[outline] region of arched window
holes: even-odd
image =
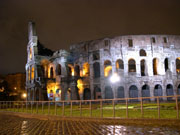
[[[116,61],[116,67],[117,71],[118,69],[122,69],[123,70],[124,69],[124,65],[123,60],[120,59]]]
[[[135,85],[131,85],[133,86],[130,86],[129,91],[129,97],[132,98],[138,98],[138,89]],[[134,100],[130,100],[133,101],[138,101],[138,99],[132,99]]]
[[[87,62],[83,64],[83,76],[89,76],[90,72],[89,74],[90,67],[88,63]]]
[[[110,61],[108,60],[107,59],[104,63],[104,76],[107,77],[111,75],[112,73],[112,66]]]
[[[179,56],[176,60],[176,72],[179,73],[180,73],[180,58]]]
[[[52,66],[50,69],[50,78],[54,78],[54,71]]]
[[[56,67],[56,73],[57,75],[61,75],[61,65],[59,63]]]
[[[155,58],[153,60],[153,73],[154,75],[158,75],[158,69],[157,71],[158,65],[158,60],[159,59]]]
[[[95,86],[94,89],[94,98],[97,99],[101,99],[101,89],[97,86]]]
[[[89,88],[85,88],[84,90],[83,97],[84,100],[90,100],[91,98],[91,93]]]
[[[130,59],[128,62],[128,66],[129,72],[136,72],[136,63],[134,59]]]
[[[169,68],[168,63],[168,59],[167,57],[164,61],[165,69],[165,73]]]
[[[31,80],[35,79],[34,78],[34,73],[35,75],[34,71],[34,67],[32,65],[31,72]]]
[[[174,95],[173,86],[170,84],[168,84],[166,88],[166,90],[167,96],[173,96]],[[167,97],[167,98],[168,101],[172,100],[172,97]]]
[[[106,86],[105,89],[105,99],[113,99],[114,97],[112,89],[110,86]]]
[[[142,56],[146,56],[146,51],[143,49],[141,49],[139,53],[141,57]]]
[[[95,62],[93,65],[94,74],[94,78],[99,78],[100,76],[100,66],[99,62]]]
[[[75,68],[75,76],[80,76],[80,69],[79,65],[76,65]]]
[[[162,89],[161,85],[157,84],[156,86],[155,84],[154,92],[154,96],[162,96],[163,95],[162,90]],[[159,99],[162,100],[162,98]]]
[[[150,97],[150,90],[149,86],[145,84],[145,85],[142,86],[142,97]],[[150,100],[148,99],[143,99],[146,100]]]
[[[118,86],[117,94],[117,98],[124,98],[125,97],[124,94],[124,87],[120,86],[119,88]]]
[[[141,60],[140,65],[141,63],[141,76],[145,76],[145,60]]]

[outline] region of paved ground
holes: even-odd
[[[155,126],[131,125],[133,124],[128,125],[127,123],[123,124],[117,122],[119,121],[115,120],[102,120],[76,119],[70,118],[66,119],[62,119],[54,120],[56,119],[49,120],[41,118],[39,119],[31,117],[31,118],[24,117],[20,117],[13,114],[8,113],[0,113],[0,135],[109,135],[113,134],[117,135],[121,134],[124,135],[128,134],[132,135],[147,134],[145,135],[151,134],[160,135],[158,134],[166,135],[173,134],[171,135],[176,135],[180,134],[180,128],[178,127],[174,127],[165,126],[163,127]]]

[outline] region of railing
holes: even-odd
[[[150,97],[128,98],[111,99],[89,100],[82,100],[60,101],[0,101],[0,111],[16,112],[20,112],[34,114],[55,115],[65,117],[88,117],[93,118],[91,117],[108,118],[158,118],[179,119],[180,99],[180,95],[175,95],[177,96],[168,96]]]

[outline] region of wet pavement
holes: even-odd
[[[20,117],[13,115],[0,113],[0,135],[112,135],[110,134],[119,135],[150,135],[179,135],[180,133],[180,129],[178,128],[166,127],[165,125],[164,127],[136,125],[137,126],[117,124],[119,123],[112,120],[107,121],[92,121],[87,119],[80,120],[74,119],[50,120],[46,120],[34,118],[30,118]]]

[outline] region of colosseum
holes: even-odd
[[[35,25],[33,22],[29,22],[29,41],[27,47],[28,56],[26,66],[26,89],[28,93],[28,100],[54,100],[58,101],[63,100],[75,100],[102,99],[124,98],[129,97],[146,97],[159,96],[180,95],[180,35],[130,35],[107,38],[83,42],[71,45],[69,51],[63,50],[62,49],[54,52],[46,48],[40,43],[36,34]],[[171,100],[171,98],[164,98],[161,100]]]

